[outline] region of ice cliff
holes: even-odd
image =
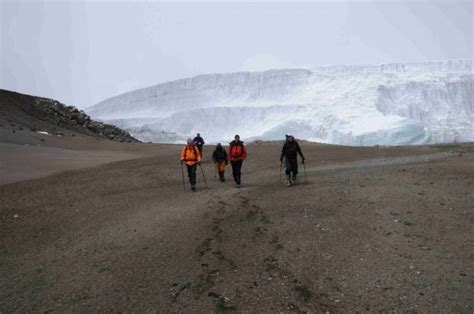
[[[473,60],[450,60],[419,63],[401,64],[319,66],[309,69],[290,69],[222,74],[208,74],[160,84],[112,97],[90,108],[87,112],[93,117],[126,129],[134,136],[144,141],[163,142],[183,142],[185,138],[199,132],[210,142],[228,142],[237,132],[246,140],[262,139],[267,140],[281,139],[287,133],[293,133],[297,138],[326,143],[350,145],[398,145],[474,141]]]

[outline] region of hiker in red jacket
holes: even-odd
[[[247,155],[246,148],[244,144],[240,139],[240,135],[235,135],[234,141],[230,142],[229,151],[229,159],[231,163],[233,174],[234,180],[238,189],[241,183],[241,169],[243,161],[245,160]]]

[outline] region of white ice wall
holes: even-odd
[[[474,141],[474,113],[472,60],[449,60],[422,63],[343,66],[324,66],[307,69],[274,70],[261,72],[246,72],[226,74],[211,74],[165,83],[131,92],[108,99],[89,109],[88,113],[95,118],[118,123],[140,139],[164,142],[181,141],[185,138],[199,132],[210,142],[227,142],[238,132],[244,139],[279,139],[286,133],[294,133],[298,138],[329,143],[352,145],[395,145],[433,143],[459,141]]]

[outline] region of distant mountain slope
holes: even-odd
[[[461,141],[474,141],[474,101],[472,60],[447,60],[422,63],[338,66],[321,66],[310,69],[293,69],[223,74],[209,74],[165,83],[115,96],[89,108],[87,112],[95,118],[120,124],[138,138],[162,142],[178,142],[200,131],[210,142],[227,141],[237,132],[246,140],[261,139],[270,140],[281,139],[285,133],[294,133],[298,138],[327,143],[351,145],[396,145],[438,143]]]
[[[114,126],[91,120],[89,116],[83,112],[72,106],[67,106],[55,100],[22,94],[5,90],[0,90],[0,128],[12,129],[12,132],[22,131],[44,132],[51,134],[64,135],[66,130],[110,140],[125,142],[137,142],[138,140],[133,137],[126,131]]]

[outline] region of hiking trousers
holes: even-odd
[[[243,161],[241,160],[232,160],[231,163],[233,176],[235,183],[240,185],[241,181],[241,169]]]
[[[216,170],[219,176],[219,180],[222,182],[226,181],[225,180],[224,174],[226,165],[226,161],[224,160],[220,160],[222,161],[218,161],[215,163],[216,169]]]
[[[192,185],[190,186],[195,186],[196,184],[196,178],[197,164],[193,164],[195,165],[186,165],[190,184]]]
[[[220,172],[224,172],[225,171],[226,161],[224,160],[220,161],[217,161],[216,164],[216,169],[220,174]]]
[[[285,158],[285,168],[286,168],[285,172],[288,177],[293,176],[293,178],[296,178],[296,176],[298,173],[298,162],[297,158]]]

